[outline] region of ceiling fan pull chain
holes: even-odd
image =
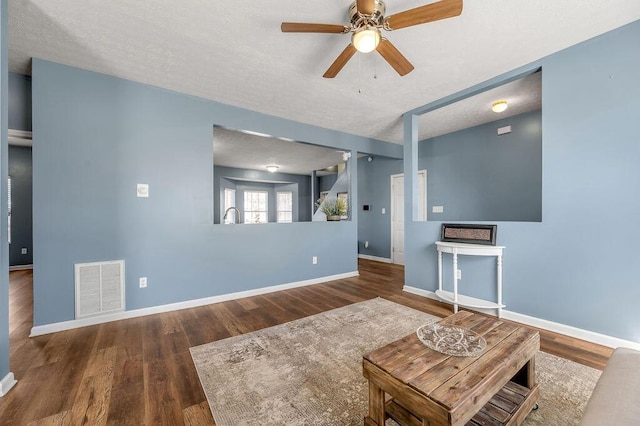
[[[377,79],[377,69],[378,59],[377,56],[374,60],[374,70],[373,79]]]

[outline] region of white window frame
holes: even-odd
[[[232,207],[236,207],[236,189],[224,188],[224,210],[226,213],[228,209]],[[224,222],[226,224],[231,224],[235,223],[236,217],[236,213],[232,214],[228,214]]]
[[[243,198],[244,198],[244,209],[243,215],[245,224],[251,224],[268,223],[269,220],[268,191],[245,190]],[[265,210],[248,210],[246,207],[252,203],[247,203],[247,195],[253,196],[256,195],[265,197]],[[265,222],[256,222],[250,218],[254,218],[256,213],[260,214],[264,213],[265,217]]]
[[[292,191],[277,191],[276,194],[276,215],[277,223],[293,223],[293,195]],[[289,200],[288,205],[282,206],[280,194],[287,195]],[[288,214],[288,220],[281,220],[281,214]]]

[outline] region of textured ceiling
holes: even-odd
[[[541,109],[542,93],[542,73],[539,72],[529,76],[446,106],[430,112],[419,117],[419,124],[421,131],[421,140],[450,133],[505,118]],[[503,100],[507,101],[509,106],[506,111],[499,113],[493,112],[491,108],[494,102]]]
[[[415,71],[401,78],[376,53],[356,55],[335,79],[323,79],[322,74],[349,42],[349,35],[317,34],[282,34],[279,27],[282,20],[345,24],[349,0],[325,0],[321,2],[301,2],[297,0],[246,1],[162,0],[9,0],[9,67],[12,72],[29,73],[29,58],[36,57],[198,96],[301,122],[397,143],[402,143],[402,113],[438,99],[640,18],[640,0],[466,0],[460,17],[391,32],[386,35],[415,66]],[[387,0],[387,15],[428,3],[430,0]],[[421,138],[427,137],[426,130],[421,130]]]
[[[343,162],[343,152],[332,149],[270,137],[266,135],[260,136],[234,130],[216,127],[214,131],[214,165],[264,171],[267,165],[275,164],[279,166],[278,172],[302,175],[311,175],[311,170],[321,170]],[[318,175],[329,174],[321,171]]]

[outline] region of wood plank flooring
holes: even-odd
[[[10,273],[10,343],[11,369],[19,383],[0,402],[0,425],[213,425],[213,420],[189,353],[190,347],[272,326],[379,296],[431,314],[443,317],[452,314],[451,306],[403,292],[404,267],[365,260],[359,260],[360,276],[243,299],[72,330],[32,338],[28,337],[32,323],[33,296],[31,271],[16,271]],[[541,346],[544,351],[594,367],[602,369],[611,353],[611,349],[553,333],[541,331]]]

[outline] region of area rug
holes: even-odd
[[[383,299],[377,298],[254,332],[191,348],[191,354],[217,426],[234,425],[361,425],[367,411],[368,397],[367,382],[362,375],[362,355],[415,331],[419,326],[435,322],[439,318]],[[541,387],[540,408],[530,414],[524,424],[528,426],[540,425],[551,426],[577,425],[600,372],[596,370],[541,352],[536,360],[537,379]],[[386,425],[396,424],[390,419]]]

